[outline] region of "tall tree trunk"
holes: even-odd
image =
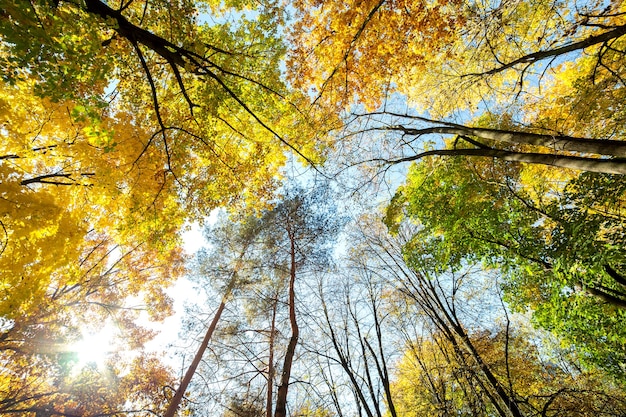
[[[554,135],[506,130],[483,128],[476,128],[453,123],[417,117],[411,118],[429,123],[441,125],[419,129],[407,127],[400,125],[382,128],[382,130],[397,131],[407,135],[418,136],[438,133],[465,136],[472,136],[478,138],[506,144],[529,145],[546,147],[554,151],[566,151],[618,157],[626,157],[626,141],[575,137],[564,135]]]
[[[340,346],[328,313],[328,310],[325,302],[323,296],[322,296],[321,300],[325,318],[330,334],[332,343],[336,353],[337,353],[339,363],[342,367],[349,378],[352,385],[352,390],[356,400],[358,415],[362,417],[364,408],[367,417],[374,417],[372,412],[365,398],[365,395],[358,382],[355,373],[352,371],[349,360],[349,356],[345,355],[344,354]]]
[[[425,157],[432,156],[472,156],[497,158],[509,161],[548,165],[577,170],[602,173],[626,175],[626,161],[614,159],[605,159],[575,156],[535,153],[528,153],[518,152],[496,149],[444,149],[428,151],[419,154],[402,158],[387,160],[381,159],[378,161],[390,164],[394,164],[418,160]]]
[[[524,417],[524,413],[520,409],[516,400],[510,395],[506,391],[496,376],[476,348],[458,318],[453,304],[450,304],[440,296],[433,283],[425,279],[423,276],[419,275],[417,279],[421,281],[420,287],[426,290],[429,294],[421,295],[425,298],[420,304],[427,305],[430,312],[429,316],[438,323],[440,329],[444,330],[444,334],[455,347],[455,349],[459,349],[459,345],[456,340],[455,336],[459,338],[465,347],[465,351],[470,355],[486,379],[485,383],[489,385],[501,402],[511,416],[516,417]],[[489,395],[493,399],[491,403],[499,409],[500,414],[504,416],[504,412],[498,407],[497,400]]]
[[[275,295],[274,303],[272,309],[272,313],[269,343],[268,374],[267,382],[266,413],[266,417],[272,417],[273,395],[274,373],[274,348],[276,329],[276,318],[278,299],[278,294]]]
[[[290,338],[285,356],[281,378],[281,384],[278,389],[275,412],[274,417],[286,417],[286,407],[289,382],[292,364],[299,335],[299,330],[296,319],[295,302],[295,289],[296,267],[296,254],[295,239],[293,235],[289,232],[290,246],[290,254],[291,260],[290,271],[289,294],[288,307],[289,305],[289,317],[292,333]]]
[[[383,385],[389,413],[390,413],[391,417],[397,417],[397,413],[395,407],[391,391],[390,381],[388,368],[386,363],[385,354],[383,346],[383,334],[381,326],[381,319],[379,319],[377,301],[371,286],[369,287],[369,296],[372,308],[377,342],[378,346],[379,357],[375,354],[374,350],[365,338],[364,340],[374,359],[379,377]]]
[[[184,394],[199,364],[211,338],[213,333],[225,307],[226,301],[231,292],[229,290],[222,298],[221,302],[198,350],[191,364],[187,370],[181,383],[174,396],[170,402],[166,411],[163,417],[174,417]]]

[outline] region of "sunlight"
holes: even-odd
[[[114,335],[113,329],[107,325],[97,332],[82,331],[82,338],[71,345],[69,350],[77,354],[78,361],[76,366],[80,368],[93,364],[101,368],[105,363],[109,355],[113,350],[112,342]]]

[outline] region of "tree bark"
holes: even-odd
[[[626,300],[611,294],[599,288],[597,288],[592,285],[584,285],[584,291],[591,295],[596,297],[603,301],[616,307],[622,309],[626,309]]]
[[[525,153],[494,149],[444,149],[428,151],[419,154],[407,157],[395,159],[378,159],[372,161],[378,161],[390,164],[394,164],[418,160],[430,156],[469,156],[499,158],[508,161],[547,165],[577,170],[602,173],[626,175],[626,161],[611,159],[606,159],[538,153]]]
[[[568,151],[618,157],[626,157],[626,141],[575,137],[564,135],[552,135],[496,129],[477,128],[445,122],[440,122],[428,119],[423,119],[429,123],[441,123],[441,126],[437,126],[420,129],[411,128],[403,126],[393,126],[382,129],[384,130],[399,131],[407,135],[416,136],[435,133],[472,136],[501,143],[514,144],[522,144],[545,147],[557,151]]]
[[[289,294],[289,317],[292,333],[290,338],[285,356],[281,378],[281,384],[278,389],[275,412],[274,417],[286,417],[286,406],[290,375],[296,346],[298,341],[299,333],[299,329],[297,324],[295,306],[295,289],[296,267],[296,254],[295,239],[293,235],[289,232],[291,262],[290,271]]]
[[[521,410],[515,398],[509,395],[489,366],[478,351],[457,317],[453,299],[451,304],[440,297],[432,282],[424,282],[423,288],[430,293],[428,299],[424,301],[430,305],[431,314],[431,318],[438,321],[441,327],[445,329],[444,333],[453,345],[457,343],[455,336],[459,338],[474,361],[486,379],[486,383],[494,390],[496,395],[509,413],[514,417],[524,417],[524,413]],[[424,276],[418,275],[418,280],[424,280]],[[497,401],[493,401],[493,405],[497,407]]]

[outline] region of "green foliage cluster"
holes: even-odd
[[[570,180],[559,190],[535,200],[522,182],[520,168],[496,162],[473,163],[461,158],[439,159],[413,166],[407,178],[407,183],[398,191],[387,212],[386,223],[394,230],[400,213],[419,225],[419,230],[405,247],[405,254],[408,264],[415,268],[436,271],[458,270],[469,262],[481,261],[485,268],[500,269],[506,278],[503,286],[510,304],[517,310],[532,309],[536,323],[555,332],[577,348],[587,363],[602,367],[622,379],[626,362],[626,332],[620,324],[626,317],[626,282],[623,278],[626,252],[626,242],[623,232],[623,206],[626,181],[620,176],[586,173]]]

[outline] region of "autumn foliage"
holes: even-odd
[[[565,410],[589,416],[606,405],[618,415],[624,410],[620,390],[625,382],[626,243],[624,239],[626,88],[626,7],[624,2],[527,0],[495,2],[379,0],[203,1],[5,0],[0,17],[0,415],[81,417],[205,413],[209,403],[225,415],[258,413],[307,416],[410,414],[557,415]],[[191,270],[181,237],[190,224],[204,225],[215,209],[225,209],[230,217],[219,236],[207,228],[215,255],[202,267],[204,290],[222,300],[214,324],[182,385],[161,355],[144,351],[157,323],[173,313],[168,287]],[[292,183],[310,183],[317,192],[320,177],[326,181],[322,200],[338,198],[342,212],[323,213],[287,197]],[[82,363],[76,346],[88,333],[114,326],[111,349],[102,363]],[[476,292],[498,301],[501,314],[491,326],[467,323],[480,312],[468,311]],[[348,216],[357,230],[368,219],[370,229],[341,239],[333,260],[326,243],[321,257],[314,242],[329,242]],[[464,293],[455,286],[469,277],[484,284],[494,274],[498,284]],[[557,367],[543,359],[559,357],[542,330],[558,338],[565,359]],[[215,395],[213,377],[236,381],[236,391]],[[255,267],[243,283],[235,279],[246,256]],[[512,314],[527,314],[527,328],[510,328]],[[384,223],[372,221],[380,210],[386,204]],[[381,186],[402,184],[384,197]],[[219,321],[223,311],[231,323],[220,329]],[[231,277],[225,293],[217,278]],[[267,359],[254,345],[270,346]],[[204,352],[224,352],[207,362]],[[402,308],[415,315],[410,327]],[[247,343],[231,346],[237,336]]]

